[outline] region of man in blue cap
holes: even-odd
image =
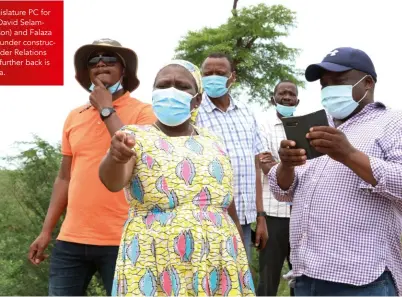
[[[269,171],[269,182],[272,192],[279,201],[294,202],[290,224],[291,261],[293,268],[293,274],[296,278],[295,295],[312,296],[393,296],[402,294],[402,255],[401,244],[402,224],[400,216],[402,212],[402,112],[390,109],[382,103],[374,101],[374,92],[377,76],[373,63],[367,54],[357,49],[346,47],[335,49],[328,53],[321,63],[310,65],[306,70],[305,75],[308,82],[320,80],[322,103],[329,116],[330,127],[313,127],[306,136],[317,151],[324,153],[324,156],[307,161],[304,149],[295,149],[295,142],[291,140],[282,140],[279,152],[281,162]]]

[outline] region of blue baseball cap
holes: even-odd
[[[377,82],[377,76],[374,65],[370,58],[366,53],[361,50],[348,47],[341,47],[333,50],[327,54],[324,58],[321,63],[313,64],[308,66],[305,72],[305,76],[307,81],[312,82],[320,79],[322,75],[324,70],[332,72],[343,72],[354,69],[363,72],[372,76],[375,82]]]

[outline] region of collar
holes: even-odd
[[[220,110],[219,109],[211,100],[206,93],[205,91],[203,94],[203,99],[201,104],[203,105],[206,112],[210,113],[214,111],[216,109]],[[230,104],[227,110],[227,112],[235,109],[239,107],[233,97],[229,94],[230,102]]]
[[[367,105],[363,109],[364,111],[367,107],[367,110],[375,109],[376,108],[385,109],[387,108],[385,104],[379,101],[378,102],[374,102]]]
[[[384,103],[377,101],[379,102],[374,102],[366,105],[361,111],[354,115],[349,119],[345,122],[340,125],[339,127],[342,126],[348,122],[349,122],[354,119],[364,116],[368,113],[374,110],[379,109],[387,109],[387,107]],[[327,113],[328,121],[329,119],[330,125],[331,125],[335,123],[333,117]]]
[[[281,120],[277,115],[275,111],[275,120],[273,122],[274,125],[282,125],[283,124]]]

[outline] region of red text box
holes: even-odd
[[[64,22],[63,1],[56,1],[0,1],[0,85],[19,86],[28,86],[63,85],[63,72],[64,30]]]

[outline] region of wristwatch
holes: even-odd
[[[267,216],[267,215],[265,211],[260,211],[262,212],[257,212],[257,217],[262,217],[260,216],[264,217]]]
[[[100,114],[102,121],[103,121],[109,117],[109,116],[115,112],[117,111],[113,108],[107,107],[108,108],[103,108],[100,113]]]

